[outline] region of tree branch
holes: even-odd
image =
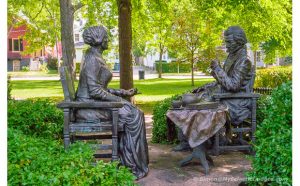
[[[38,13],[32,18],[32,21],[34,21],[42,11],[45,5],[43,0],[42,2],[42,6]]]
[[[80,2],[78,3],[77,4],[72,6],[73,13],[78,10],[84,6],[86,5]]]

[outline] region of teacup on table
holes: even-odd
[[[172,107],[175,108],[180,108],[182,104],[182,101],[180,100],[176,100],[172,101]]]

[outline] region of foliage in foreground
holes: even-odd
[[[179,99],[179,95],[176,95],[169,98],[167,98],[160,102],[155,105],[153,111],[153,121],[152,138],[152,142],[155,143],[170,143],[167,139],[167,130],[166,115],[167,111],[171,106],[171,102],[174,100]]]
[[[63,127],[63,114],[61,110],[57,109],[55,103],[46,99],[29,99],[27,100],[23,100],[19,101],[15,100],[10,100],[8,103],[8,127],[17,129],[21,130],[24,134],[29,135],[46,138],[51,138],[58,139],[62,137]]]
[[[108,185],[133,185],[134,177],[127,168],[122,166],[118,167],[117,162],[113,163],[104,163],[100,161],[94,165],[93,164],[95,161],[93,157],[93,152],[90,147],[85,144],[81,143],[72,144],[69,150],[65,152],[63,145],[56,140],[33,137],[25,135],[19,130],[8,128],[8,184],[11,185]]]
[[[248,184],[251,185],[263,184],[270,185],[292,185],[292,83],[288,82],[274,90],[270,99],[268,99],[266,106],[262,112],[265,114],[265,118],[262,123],[258,125],[256,134],[256,141],[255,146],[256,156],[252,160],[253,170],[247,173]]]
[[[283,83],[292,80],[292,66],[288,66],[284,67],[280,66],[281,67],[275,67],[257,70],[256,78],[254,87],[265,87],[274,88],[279,86]]]
[[[7,100],[11,100],[12,98],[11,93],[12,87],[11,80],[11,76],[8,76],[7,79]]]

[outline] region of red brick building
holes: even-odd
[[[57,48],[56,46],[52,47],[47,46],[43,46],[38,50],[31,54],[24,54],[23,51],[27,48],[28,44],[24,38],[23,40],[23,37],[27,31],[27,25],[23,25],[18,27],[10,29],[8,36],[7,45],[8,50],[7,54],[8,58],[8,71],[18,71],[22,70],[22,67],[27,66],[32,70],[38,70],[41,63],[48,60],[46,59],[50,56],[56,57],[58,52],[58,56],[62,56],[62,53],[61,44],[59,41]],[[58,48],[58,51],[55,49]]]

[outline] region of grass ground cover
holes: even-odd
[[[136,95],[135,98],[136,104],[146,113],[151,113],[153,107],[155,103],[176,94],[180,94],[187,91],[202,85],[208,82],[212,81],[212,79],[196,79],[194,88],[190,84],[191,79],[151,79],[149,80],[138,80],[134,81],[134,86],[143,94]],[[59,80],[24,80],[20,81],[12,81],[12,97],[22,99],[37,97],[59,97],[63,100],[63,94],[61,84]],[[110,88],[119,88],[119,81],[114,79],[109,85]],[[77,80],[74,85],[77,86],[78,82]]]
[[[49,70],[48,72],[36,71],[32,71],[24,72],[20,71],[16,72],[8,72],[7,74],[12,77],[54,77],[59,76],[57,70]]]

